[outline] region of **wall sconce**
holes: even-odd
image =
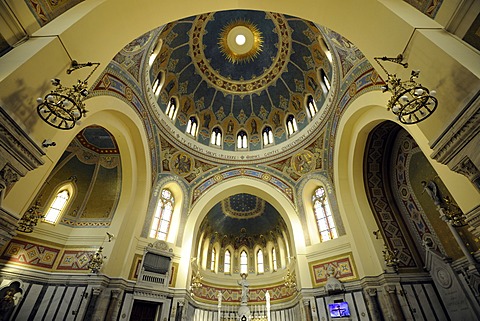
[[[98,273],[103,265],[104,259],[106,259],[106,255],[105,257],[102,252],[103,251],[103,247],[101,245],[99,248],[92,257],[89,263],[88,264],[88,268],[90,269],[91,273]]]
[[[384,244],[384,250],[382,251],[384,258],[384,260],[388,270],[398,273],[399,258],[398,257],[399,251],[396,249],[392,250],[388,248],[386,244]]]
[[[52,84],[57,87],[43,98],[38,98],[37,101],[38,102],[37,111],[40,118],[50,125],[58,129],[67,130],[72,129],[75,125],[80,123],[80,119],[85,116],[87,111],[84,102],[89,93],[87,89],[87,81],[101,63],[94,63],[90,62],[84,63],[79,63],[73,59],[70,68],[66,71],[67,75],[78,69],[94,66],[94,68],[86,78],[85,80],[78,80],[76,84],[71,87],[64,87],[61,83],[60,79],[56,78],[51,80]]]
[[[203,286],[202,281],[203,277],[201,275],[199,271],[197,271],[197,272],[192,278],[191,282],[191,286],[192,290],[200,289]]]
[[[294,270],[292,273],[289,268],[288,270],[287,268],[287,272],[284,278],[284,286],[289,289],[296,289],[296,276]]]
[[[45,139],[42,143],[42,146],[45,148],[52,146],[56,146],[56,143],[53,141],[49,139]]]
[[[408,124],[414,124],[423,121],[433,113],[437,107],[438,101],[435,97],[437,91],[428,89],[413,80],[419,77],[420,70],[412,70],[410,79],[406,81],[399,79],[396,74],[390,74],[381,63],[380,61],[386,61],[395,63],[407,68],[409,63],[403,62],[403,55],[399,54],[396,58],[376,57],[374,59],[386,73],[388,77],[385,86],[381,87],[383,92],[389,91],[392,95],[387,104],[387,109],[392,111],[398,118],[401,123]]]
[[[32,233],[34,228],[37,224],[39,219],[43,218],[44,217],[40,210],[40,202],[37,200],[34,205],[33,205],[26,211],[22,217],[18,222],[18,225],[17,230],[21,232],[28,233]]]

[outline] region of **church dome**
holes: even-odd
[[[237,10],[201,14],[170,23],[160,32],[149,71],[150,83],[154,92],[152,101],[157,115],[162,114],[160,123],[176,132],[175,136],[185,132],[184,142],[186,147],[194,145],[201,146],[200,151],[210,150],[210,155],[220,151],[227,152],[258,153],[291,140],[310,124],[313,118],[323,111],[332,78],[332,66],[326,55],[326,46],[319,28],[313,23],[297,18],[276,13],[245,10]],[[295,143],[295,148],[302,145],[303,139]]]

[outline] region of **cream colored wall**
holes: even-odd
[[[92,78],[97,77],[121,48],[136,37],[167,22],[200,13],[235,8],[275,11],[300,17],[316,22],[340,33],[351,41],[372,61],[374,56],[394,56],[405,50],[411,68],[422,70],[419,82],[438,90],[439,107],[436,113],[424,123],[408,129],[428,156],[428,146],[460,111],[463,103],[479,88],[480,64],[479,54],[443,30],[441,25],[421,14],[404,2],[391,0],[337,1],[318,0],[278,1],[229,0],[223,1],[195,1],[189,0],[169,1],[87,0],[34,33],[30,39],[0,59],[0,103],[38,143],[47,137],[57,142],[57,147],[47,149],[46,164],[19,181],[4,202],[7,209],[20,214],[24,212],[65,148],[80,128],[67,132],[60,132],[41,122],[36,116],[35,99],[50,90],[49,79],[58,76],[65,83],[74,82],[89,71],[80,70],[67,77],[65,73],[71,60],[101,62],[101,67]],[[299,265],[298,275],[304,287],[311,287],[307,255],[314,258],[352,248],[360,276],[377,274],[382,271],[381,246],[371,233],[376,227],[363,188],[362,168],[364,147],[369,130],[383,120],[394,118],[383,107],[388,97],[377,92],[363,95],[348,108],[339,126],[334,159],[339,165],[335,170],[335,183],[341,215],[348,235],[327,245],[315,245],[307,251],[302,237],[295,237],[295,252]],[[105,272],[112,275],[127,275],[137,242],[131,235],[139,236],[150,192],[150,169],[147,141],[140,120],[126,104],[104,97],[87,100],[87,107],[91,112],[82,125],[97,124],[104,126],[114,134],[122,149],[126,150],[124,170],[131,171],[131,176],[125,175],[121,203],[112,228],[118,231]],[[293,206],[274,187],[242,178],[219,184],[201,198],[192,209],[187,222],[181,249],[175,249],[182,257],[176,285],[184,287],[189,283],[188,267],[197,228],[209,208],[222,198],[248,188],[274,205],[290,225],[290,235],[304,235]],[[478,197],[473,197],[471,184],[442,166],[434,164],[462,209],[469,209],[478,204]]]
[[[130,236],[135,235],[139,236],[144,222],[150,195],[151,177],[150,154],[147,138],[141,120],[131,107],[117,98],[102,96],[90,99],[88,104],[89,115],[81,125],[70,131],[56,131],[54,135],[45,137],[53,140],[57,145],[47,149],[48,158],[46,164],[29,173],[15,185],[5,201],[12,207],[17,207],[20,214],[24,213],[28,208],[45,180],[70,142],[82,129],[91,125],[99,125],[105,128],[114,136],[119,148],[122,164],[122,177],[121,196],[111,226],[107,228],[73,228],[59,224],[55,226],[45,223],[40,223],[30,237],[74,247],[97,248],[103,243],[104,253],[107,257],[104,267],[103,272],[112,275],[127,277],[135,249],[137,245],[137,238]],[[115,235],[112,243],[107,242],[106,231]],[[18,202],[18,198],[28,196],[28,201],[23,203]]]

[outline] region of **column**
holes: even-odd
[[[380,306],[378,299],[377,290],[376,288],[368,288],[364,290],[364,291],[366,295],[365,296],[367,302],[367,306],[369,310],[372,321],[381,321],[384,319],[383,318]]]
[[[175,321],[182,321],[183,310],[184,302],[180,301],[178,302],[177,303],[177,313],[176,311]]]
[[[385,289],[388,294],[388,297],[390,302],[393,309],[393,313],[392,315],[394,319],[392,320],[396,320],[401,321],[405,320],[405,317],[402,310],[397,294],[397,290],[395,285],[387,285],[386,284]]]
[[[110,301],[105,319],[107,321],[111,321],[109,320],[115,321],[117,318],[116,312],[117,310],[119,298],[121,291],[119,290],[112,290],[111,292],[111,296]]]
[[[96,310],[97,302],[100,295],[103,289],[99,287],[94,287],[93,289],[92,287],[91,298],[87,307],[85,316],[83,320],[84,321],[89,321],[93,320],[93,316]]]
[[[306,299],[304,301],[303,299],[304,308],[306,317],[306,321],[312,321],[313,319],[310,303],[310,300]]]
[[[477,263],[473,257],[464,243],[458,232],[454,226],[452,217],[447,215],[447,213],[444,208],[438,206],[437,209],[438,210],[440,214],[440,218],[446,223],[459,246],[469,263],[469,267],[475,266],[478,264]]]

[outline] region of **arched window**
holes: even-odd
[[[290,115],[287,116],[286,121],[286,125],[288,134],[291,135],[297,131],[298,129],[296,121],[294,116],[290,114]]]
[[[216,128],[213,128],[211,136],[211,141],[210,141],[212,145],[221,146],[222,140],[222,132],[219,127],[214,127]]]
[[[273,136],[273,132],[271,128],[272,127],[267,126],[262,130],[263,144],[265,146],[271,144],[273,144],[274,140]]]
[[[316,189],[312,198],[313,208],[315,215],[320,236],[322,242],[333,239],[338,237],[330,206],[328,200],[324,187],[320,187]]]
[[[42,221],[53,224],[56,224],[61,215],[65,209],[72,195],[68,188],[62,188],[55,196],[48,209]]]
[[[277,261],[275,248],[272,248],[272,267],[273,271],[277,271]]]
[[[240,255],[240,273],[243,274],[243,273],[247,274],[248,272],[248,257],[246,251],[242,251]]]
[[[163,42],[163,40],[161,39],[159,39],[156,45],[149,58],[149,66],[152,66],[161,49]]]
[[[186,133],[187,133],[195,137],[196,137],[197,133],[198,123],[197,119],[195,116],[191,116],[187,124]]]
[[[262,250],[258,250],[257,255],[257,273],[260,274],[264,273],[264,259]]]
[[[165,241],[168,235],[169,229],[174,207],[174,198],[172,193],[167,189],[162,189],[160,197],[154,215],[149,236],[160,240]]]
[[[325,69],[320,69],[320,73],[322,88],[325,94],[329,94],[327,93],[329,92],[331,87],[330,82],[324,70]]]
[[[224,263],[224,273],[230,274],[231,272],[231,254],[229,250],[226,250],[225,254]]]
[[[331,62],[333,61],[332,54],[330,50],[329,50],[327,45],[323,37],[320,36],[319,39],[319,43],[321,48],[324,52],[327,57],[327,59]]]
[[[174,120],[176,115],[177,109],[177,103],[176,99],[172,97],[170,99],[166,109],[166,115],[172,120]]]
[[[160,94],[162,88],[163,82],[163,78],[164,74],[161,70],[157,75],[157,76],[152,86],[152,89],[156,97],[158,98]]]
[[[211,265],[210,263],[211,271],[215,272],[213,271],[215,271],[216,261],[216,252],[215,248],[212,248],[211,259]]]
[[[308,95],[307,100],[307,111],[311,119],[312,118],[313,118],[318,111],[317,107],[312,95]]]
[[[247,148],[247,133],[243,130],[241,130],[237,135],[237,148],[239,149],[243,149]]]

